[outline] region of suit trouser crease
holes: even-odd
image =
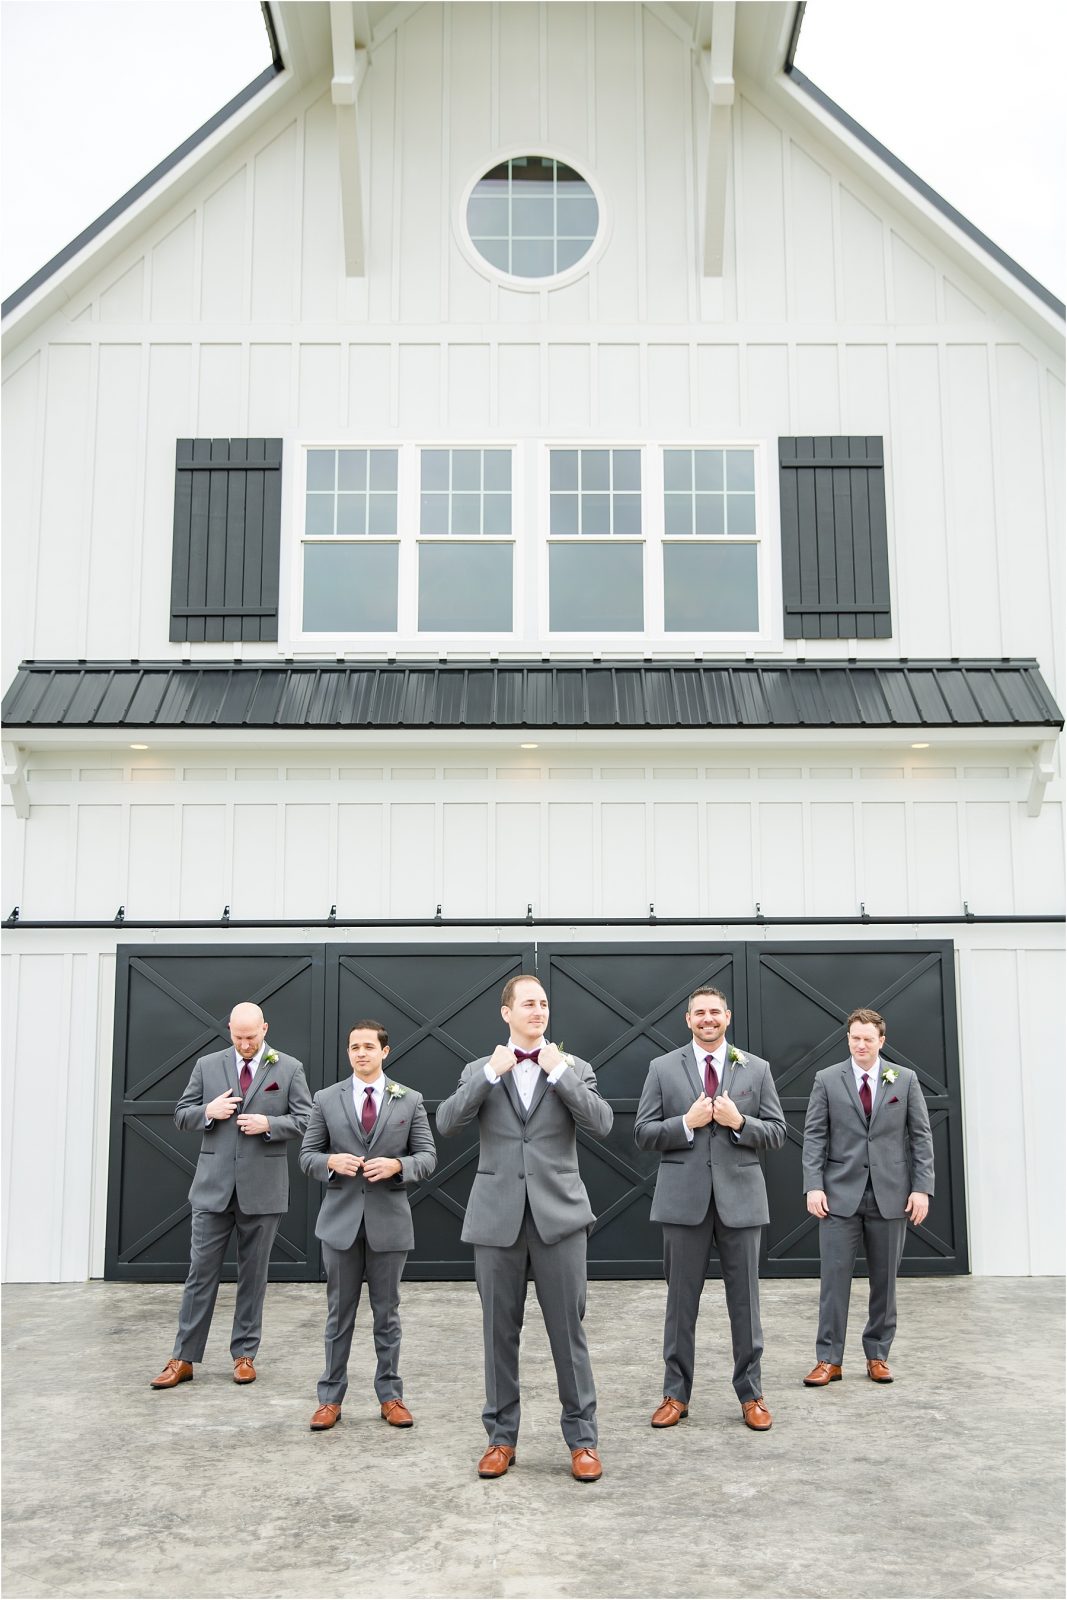
[[[193,1208],[190,1267],[183,1292],[173,1356],[189,1362],[202,1363],[216,1300],[224,1257],[232,1233],[236,1230],[237,1248],[237,1289],[230,1347],[231,1357],[256,1357],[261,1339],[263,1305],[267,1284],[271,1249],[282,1218],[282,1213],[246,1214],[238,1205],[235,1193],[226,1209],[218,1213]]]
[[[376,1354],[375,1392],[379,1402],[403,1398],[403,1384],[398,1372],[401,1335],[399,1308],[401,1279],[408,1251],[374,1251],[367,1242],[365,1229],[362,1223],[356,1238],[346,1250],[322,1242],[322,1251],[327,1273],[327,1318],[325,1330],[325,1367],[317,1388],[319,1404],[342,1404],[348,1388],[347,1369],[363,1281],[367,1282],[371,1301],[373,1336]]]
[[[867,1359],[887,1360],[897,1326],[896,1280],[906,1235],[906,1218],[883,1218],[869,1184],[855,1213],[847,1217],[832,1213],[819,1221],[820,1279],[819,1325],[816,1347],[817,1359],[840,1365],[843,1361],[851,1288],[856,1258],[861,1242],[867,1259],[869,1278],[868,1320],[861,1339]]]
[[[597,1445],[596,1394],[584,1327],[587,1281],[587,1236],[584,1227],[549,1246],[541,1239],[528,1208],[516,1239],[509,1247],[474,1245],[475,1271],[483,1313],[486,1403],[481,1417],[491,1444],[516,1445],[520,1422],[519,1351],[528,1279],[532,1275],[546,1327],[555,1368],[561,1409],[561,1429],[569,1450]]]
[[[712,1242],[718,1251],[722,1270],[734,1361],[732,1379],[736,1394],[742,1402],[762,1396],[761,1361],[764,1345],[759,1306],[759,1258],[761,1226],[734,1228],[722,1224],[712,1199],[704,1219],[696,1225],[664,1224],[664,1271],[668,1286],[664,1333],[664,1394],[688,1404],[691,1395],[695,1362],[695,1330]]]

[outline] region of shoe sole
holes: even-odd
[[[891,1377],[885,1378],[877,1378],[868,1373],[869,1380],[881,1384],[891,1383],[895,1380]]]
[[[803,1381],[805,1387],[826,1387],[830,1383],[842,1380],[842,1374],[838,1373],[831,1376],[825,1380],[810,1380],[806,1378]]]
[[[380,1416],[380,1420],[392,1427],[401,1428],[411,1428],[414,1424],[414,1419],[407,1422],[394,1422],[389,1418],[384,1416]]]
[[[681,1421],[686,1419],[688,1415],[688,1409],[679,1414],[679,1416],[670,1422],[650,1422],[653,1428],[658,1430],[675,1426]]]
[[[313,1423],[309,1424],[309,1431],[328,1431],[337,1425],[341,1419],[339,1415],[333,1422],[324,1424],[317,1424]]]
[[[179,1378],[173,1382],[161,1383],[152,1382],[150,1386],[153,1390],[160,1392],[174,1388],[184,1382],[193,1381],[193,1373]]]
[[[479,1471],[478,1475],[480,1479],[490,1481],[505,1476],[508,1471],[517,1464],[517,1457],[511,1459],[504,1471],[500,1473],[494,1472],[485,1472]]]
[[[598,1474],[594,1476],[571,1474],[575,1481],[581,1483],[591,1483],[600,1481],[602,1474]]]

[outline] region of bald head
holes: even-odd
[[[267,1024],[260,1006],[250,1002],[242,1002],[235,1006],[230,1014],[229,1023],[230,1036],[239,1055],[245,1060],[251,1060],[259,1050],[267,1033]]]

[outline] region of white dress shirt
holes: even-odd
[[[252,1075],[253,1082],[260,1065],[263,1054],[267,1047],[265,1039],[254,1056],[247,1063]],[[241,1071],[246,1063],[235,1046],[234,1052],[235,1056],[237,1077],[239,1084]],[[205,1129],[213,1126],[213,1120],[205,1115]],[[269,1132],[265,1137],[270,1138]],[[237,1094],[241,1094],[238,1089]]]
[[[882,1067],[880,1054],[872,1066],[868,1067],[861,1067],[854,1059],[850,1057],[855,1079],[857,1095],[860,1091],[863,1075],[866,1074],[871,1095],[871,1103],[872,1115],[880,1083],[880,1074]]]
[[[697,1064],[702,1082],[706,1081],[706,1057],[710,1054],[717,1073],[719,1090],[722,1090],[727,1045],[725,1038],[713,1052],[705,1052],[694,1039],[693,1044]],[[688,1125],[683,1123],[688,1143],[692,1144],[694,1137],[694,1131]]]
[[[354,1102],[356,1121],[362,1127],[363,1108],[366,1097],[364,1092],[367,1087],[371,1088],[376,1120],[380,1114],[385,1091],[385,1072],[380,1072],[377,1078],[369,1084],[353,1072],[352,1079],[352,1089]]]
[[[543,1070],[537,1062],[526,1060],[517,1062],[511,1073],[523,1107],[528,1110],[531,1105],[538,1078]],[[555,1084],[565,1071],[569,1069],[566,1061],[562,1060],[547,1075],[548,1085]],[[501,1080],[488,1061],[483,1068],[487,1080],[492,1084],[497,1083]],[[509,1038],[507,1047],[513,1054],[526,1047]],[[539,1051],[548,1046],[543,1036],[532,1048]]]

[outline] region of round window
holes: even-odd
[[[480,256],[497,270],[524,279],[551,278],[575,266],[591,250],[599,225],[599,206],[592,187],[571,166],[548,156],[521,156],[500,163],[474,184],[467,205],[466,220],[470,239]]]

